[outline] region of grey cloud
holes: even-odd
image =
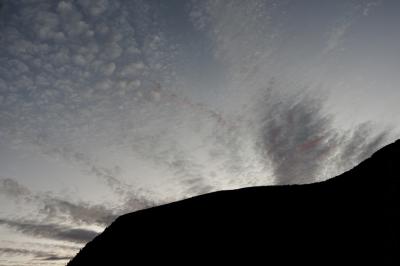
[[[87,203],[81,203],[77,204],[73,203],[63,200],[55,198],[44,198],[43,201],[43,206],[40,211],[40,212],[45,214],[49,217],[58,217],[58,219],[64,216],[70,219],[75,224],[79,224],[83,223],[88,224],[95,224],[103,226],[109,225],[113,221],[119,216],[113,210],[109,209],[104,206],[100,205],[91,205]]]
[[[350,131],[339,131],[333,127],[331,116],[324,112],[324,99],[305,94],[301,96],[289,96],[279,99],[273,98],[263,102],[265,112],[260,119],[260,141],[259,152],[266,160],[271,161],[277,184],[306,183],[315,181],[317,177],[322,175],[327,164],[334,165],[336,171],[327,174],[337,174],[352,167],[370,156],[387,142],[391,133],[390,129],[378,131],[372,131],[373,127],[367,123],[362,124]]]
[[[0,194],[2,194],[8,197],[16,198],[25,197],[31,196],[31,191],[27,188],[16,181],[12,179],[8,178],[0,178]]]
[[[335,25],[329,30],[327,39],[323,53],[329,53],[334,51],[338,49],[341,45],[345,39],[346,34],[350,31],[352,26],[358,18],[360,14],[364,16],[368,16],[372,10],[381,4],[381,0],[375,1],[361,1],[361,3],[356,3],[352,8],[348,9],[351,10],[348,15],[342,18],[338,21],[336,21]]]
[[[0,179],[0,193],[18,202],[22,200],[27,203],[32,203],[38,207],[39,207],[39,212],[55,219],[67,218],[72,221],[70,222],[79,223],[106,225],[110,224],[117,216],[112,210],[100,205],[92,205],[82,202],[78,204],[41,193],[34,193],[26,187],[12,179]]]
[[[30,221],[18,220],[14,220],[0,219],[0,224],[7,226],[14,229],[19,232],[41,238],[46,238],[51,239],[71,242],[78,243],[86,243],[94,238],[97,234],[99,233],[91,230],[78,228],[74,228],[67,226],[55,224],[39,224],[35,222]]]
[[[353,21],[347,20],[346,20],[339,23],[332,29],[325,46],[323,53],[328,53],[333,51],[340,47],[341,43],[344,39],[346,34],[349,30],[351,26],[352,22]]]
[[[86,173],[96,177],[101,180],[114,192],[117,197],[121,198],[122,204],[118,210],[118,212],[111,210],[99,205],[92,205],[85,203],[75,204],[52,197],[41,200],[47,205],[47,210],[62,210],[66,211],[70,214],[79,214],[87,216],[85,217],[75,217],[75,222],[81,222],[85,220],[91,220],[91,223],[101,223],[105,225],[109,224],[115,217],[124,213],[151,207],[155,204],[148,196],[140,195],[136,188],[122,181],[118,175],[118,166],[111,168],[101,166],[95,163],[89,156],[82,152],[77,152],[65,147],[55,148],[44,151],[51,156],[57,156],[74,164],[79,166]]]
[[[11,248],[0,248],[0,255],[7,256],[13,255],[22,256],[32,256],[36,258],[37,259],[45,261],[51,261],[68,260],[72,258],[72,256],[59,256],[55,254],[48,252],[47,252],[31,249]]]
[[[166,170],[167,175],[172,175],[171,183],[176,183],[180,191],[184,190],[187,195],[196,195],[203,192],[204,193],[209,191],[212,189],[205,179],[206,173],[203,163],[195,159],[192,154],[193,150],[188,147],[183,147],[177,139],[178,133],[174,136],[175,132],[173,128],[170,132],[150,133],[141,137],[135,138],[130,141],[128,140],[127,145],[132,142],[132,151],[145,161],[152,162],[158,167]],[[188,126],[189,122],[184,126]]]
[[[325,99],[312,96],[306,91],[310,88],[300,88],[299,80],[290,75],[291,64],[296,65],[295,76],[300,72],[307,72],[307,60],[314,61],[308,68],[319,67],[317,58],[340,47],[341,44],[360,14],[359,3],[332,3],[339,13],[330,12],[326,19],[320,21],[318,34],[321,34],[319,41],[313,40],[313,44],[306,42],[304,56],[299,63],[289,55],[294,51],[299,52],[303,47],[295,42],[291,49],[281,48],[291,41],[297,33],[279,33],[280,24],[287,28],[299,28],[301,33],[309,33],[301,27],[308,18],[301,18],[305,13],[301,14],[296,6],[301,4],[294,1],[284,1],[272,4],[264,1],[233,2],[215,1],[193,1],[194,7],[190,15],[195,27],[209,35],[213,42],[215,56],[226,64],[226,73],[232,81],[226,87],[230,88],[225,95],[237,93],[231,102],[243,102],[247,104],[257,104],[253,114],[260,115],[255,119],[251,118],[256,137],[255,149],[264,161],[266,170],[272,170],[277,184],[315,182],[320,175],[328,174],[327,178],[360,162],[385,143],[390,135],[390,130],[375,131],[368,127],[366,131],[354,129],[354,138],[352,131],[344,132],[336,128],[333,123],[333,116],[325,111]],[[285,85],[271,83],[272,94],[266,96],[267,100],[259,105],[262,94],[256,92],[257,98],[253,103],[249,96],[261,87],[267,86],[269,78],[275,76],[278,81],[286,81]],[[240,132],[238,137],[222,137],[220,143],[229,140],[229,146],[240,150],[243,136]],[[334,165],[335,171],[325,172],[327,165]],[[239,112],[243,112],[240,105],[230,103]],[[319,79],[306,76],[307,80],[313,81]],[[288,20],[280,11],[295,20]],[[237,165],[241,164],[240,156],[237,156]],[[239,132],[241,125],[231,132]],[[216,154],[226,150],[221,147]],[[295,95],[299,90],[304,96]],[[318,42],[314,49],[307,50]],[[281,65],[281,60],[287,63]],[[282,95],[277,95],[282,91]]]
[[[244,142],[252,129],[247,129],[236,114],[230,119],[206,105],[199,104],[184,96],[183,89],[172,90],[169,85],[175,80],[173,65],[174,48],[169,45],[168,38],[150,17],[157,17],[157,10],[147,1],[42,1],[38,4],[22,4],[7,1],[5,5],[14,7],[4,19],[4,38],[0,39],[0,45],[5,48],[0,57],[0,85],[1,91],[0,120],[2,137],[26,144],[37,145],[42,153],[59,156],[102,180],[125,202],[117,214],[101,206],[81,202],[73,203],[56,198],[40,198],[44,214],[68,215],[75,223],[106,223],[120,212],[144,208],[155,203],[136,193],[137,189],[124,182],[113,168],[98,165],[90,155],[88,148],[102,146],[121,149],[129,147],[133,159],[137,155],[174,175],[190,194],[204,193],[216,188],[208,182],[204,166],[210,162],[199,162],[191,155],[194,150],[186,150],[177,129],[181,127],[204,142],[212,139],[212,144],[203,148],[220,172],[238,177],[253,166],[247,159]],[[277,183],[310,181],[320,172],[323,164],[343,145],[343,161],[363,158],[381,144],[386,135],[370,139],[364,144],[365,154],[360,154],[357,137],[350,141],[333,130],[329,116],[323,113],[321,101],[305,97],[284,99],[275,98],[260,108],[263,112],[258,131],[258,150],[265,161],[272,161]],[[265,83],[265,68],[258,68],[265,63],[257,60],[266,59],[275,49],[276,40],[263,38],[276,34],[265,20],[271,19],[267,3],[256,1],[238,5],[212,1],[195,1],[196,5],[190,16],[198,28],[214,27],[215,50],[241,88],[254,88],[248,80],[253,77],[264,77],[254,83]],[[336,40],[340,40],[347,29],[345,25],[338,28]],[[246,16],[249,11],[258,16]],[[286,4],[278,4],[278,10]],[[266,25],[261,29],[257,25]],[[241,95],[248,94],[247,89]]]
[[[74,224],[86,224],[91,225],[95,224],[101,226],[107,226],[119,216],[125,213],[154,206],[154,202],[144,197],[138,195],[132,191],[123,191],[121,206],[116,206],[112,208],[99,204],[94,204],[86,202],[72,202],[50,194],[48,193],[35,193],[30,190],[13,179],[0,179],[0,194],[4,195],[14,200],[18,203],[21,201],[31,204],[37,208],[39,213],[45,215],[49,219],[60,221],[64,221],[67,220]]]
[[[155,206],[155,203],[143,197],[138,196],[137,194],[132,192],[125,195],[121,204],[113,207],[113,208],[98,204],[92,204],[84,202],[79,202],[75,203],[54,197],[41,197],[41,207],[38,211],[42,214],[44,214],[50,219],[62,220],[66,219],[75,224],[81,224],[107,226],[119,216],[126,213]]]
[[[97,217],[106,225],[118,215],[128,212],[134,211],[151,207],[155,204],[151,199],[138,193],[135,188],[120,180],[117,175],[118,168],[111,169],[94,164],[88,157],[81,153],[74,153],[72,157],[75,163],[81,164],[85,168],[88,173],[93,175],[100,179],[105,181],[108,186],[113,190],[116,195],[122,198],[123,204],[119,211],[116,213],[106,209],[102,206],[87,206],[82,213],[93,213],[101,214],[103,217],[93,216],[88,217]],[[73,209],[78,210],[84,206],[77,206]],[[68,157],[69,155],[64,150],[64,156]]]
[[[38,141],[56,144],[61,139],[66,142],[76,142],[75,133],[83,125],[90,125],[89,129],[91,133],[102,132],[104,136],[110,138],[112,134],[105,125],[112,124],[112,128],[119,128],[125,123],[112,117],[121,116],[119,106],[129,106],[128,113],[135,108],[132,103],[145,100],[140,97],[150,90],[149,86],[155,82],[165,85],[164,78],[172,79],[168,69],[168,48],[156,27],[150,26],[151,21],[134,19],[127,11],[138,12],[138,8],[150,11],[146,4],[135,1],[96,1],[62,2],[44,1],[37,4],[23,4],[7,1],[5,5],[10,6],[10,13],[4,20],[4,37],[0,41],[4,51],[0,56],[1,65],[8,66],[0,71],[0,78],[5,80],[6,85],[2,93],[3,107],[0,111],[0,120],[4,126],[2,132],[4,137],[32,142]],[[148,45],[139,45],[138,35],[142,27],[150,29],[139,38],[151,40]],[[114,16],[114,12],[120,12],[118,16]],[[62,43],[56,41],[64,38]]]
[[[37,253],[34,251],[26,249],[7,248],[6,248],[0,248],[0,254],[4,254],[9,255],[7,254],[18,255],[29,255],[33,253],[34,255],[45,256],[43,255],[46,254],[41,252]]]
[[[11,179],[0,179],[0,193],[35,205],[48,223],[3,220],[2,224],[26,234],[81,243],[92,236],[93,232],[50,224],[63,220],[76,225],[107,225],[120,214],[160,204],[123,179],[116,167],[98,165],[94,155],[96,147],[110,148],[135,161],[138,157],[173,176],[168,182],[185,195],[196,195],[223,188],[228,183],[251,185],[252,171],[260,160],[264,160],[266,169],[271,164],[277,184],[312,182],[319,176],[328,162],[340,169],[347,168],[367,157],[385,142],[389,132],[375,133],[363,125],[353,132],[339,132],[333,128],[330,116],[323,112],[323,100],[306,97],[273,97],[257,110],[262,112],[260,120],[247,117],[249,123],[241,121],[243,111],[239,98],[250,106],[255,102],[245,102],[258,86],[265,84],[265,75],[271,75],[268,61],[277,63],[283,36],[279,36],[272,21],[283,22],[272,14],[281,14],[288,1],[271,5],[264,1],[233,2],[215,1],[192,1],[194,6],[190,16],[196,28],[209,33],[211,51],[209,56],[223,65],[221,73],[234,81],[225,83],[223,108],[231,104],[236,109],[227,115],[191,98],[190,89],[176,81],[176,48],[179,44],[168,42],[175,37],[160,28],[164,22],[152,5],[153,1],[108,1],[102,0],[50,1],[1,1],[7,10],[1,10],[0,66],[0,140],[18,145],[34,145],[40,153],[62,158],[105,183],[121,202],[118,207],[79,201],[72,201],[48,194],[31,192]],[[345,19],[334,26],[325,43],[329,51],[338,48],[350,27],[351,21]],[[186,135],[196,139],[199,148],[192,146],[187,149]],[[216,173],[210,177],[211,163]],[[262,184],[271,184],[270,180],[264,179]],[[218,184],[218,178],[227,180]],[[258,140],[254,146],[254,134]]]
[[[386,129],[388,130],[372,135],[374,134],[367,135],[367,139],[368,139],[367,143],[363,146],[359,147],[362,151],[356,161],[356,162],[360,162],[366,159],[379,149],[383,147],[386,143],[387,144],[391,134],[391,129]]]
[[[168,169],[173,173],[175,178],[177,178],[184,187],[187,195],[195,195],[207,193],[215,189],[211,185],[206,182],[205,178],[205,174],[202,170],[202,165],[197,163],[192,159],[190,159],[190,155],[182,153],[182,151],[176,151],[172,152],[169,149],[169,153],[172,155],[169,161],[168,157],[164,162]]]
[[[321,108],[321,102],[315,99],[304,97],[297,99],[285,99],[281,102],[275,103],[266,102],[265,112],[261,121],[261,149],[265,154],[267,159],[272,161],[277,184],[286,184],[294,182],[310,182],[317,175],[321,165],[327,157],[335,144],[334,138],[335,136],[330,127],[330,118],[322,113]]]
[[[342,137],[345,139],[342,139],[338,162],[341,166],[345,168],[349,168],[353,166],[357,163],[363,161],[369,157],[386,143],[387,143],[390,137],[392,130],[391,128],[378,132],[374,132],[372,123],[364,123],[359,125],[345,136]]]
[[[365,17],[366,16],[370,15],[371,11],[377,7],[382,4],[382,0],[377,0],[373,1],[368,1],[362,4],[365,4],[362,7],[362,13]]]
[[[4,20],[4,37],[0,41],[1,46],[6,48],[0,56],[0,63],[9,67],[0,70],[0,79],[4,81],[1,99],[4,104],[0,110],[1,133],[4,138],[13,140],[16,145],[37,145],[41,153],[56,154],[79,165],[87,172],[104,180],[115,193],[131,202],[136,197],[137,205],[146,206],[145,200],[131,193],[132,187],[126,184],[109,168],[96,165],[85,148],[90,147],[114,145],[126,137],[124,144],[131,146],[136,145],[146,150],[146,155],[154,156],[146,145],[153,140],[150,132],[172,129],[173,119],[180,119],[178,113],[186,110],[219,120],[218,114],[169,90],[169,85],[174,79],[174,71],[171,67],[174,53],[167,40],[166,35],[153,21],[148,19],[151,13],[156,14],[157,9],[145,1],[80,1],[76,2],[64,1],[59,2],[43,1],[38,4],[22,4],[9,1],[5,4],[10,7],[10,13]],[[181,171],[179,176],[187,175],[190,184],[201,175],[196,170],[168,165],[171,172]],[[163,111],[175,117],[161,124],[148,122]],[[140,135],[134,132],[142,125],[145,129],[143,142]],[[171,141],[162,136],[163,144]]]
[[[56,261],[65,260],[69,260],[73,258],[73,256],[65,256],[51,255],[51,254],[46,257],[40,259],[42,260],[45,261]]]
[[[44,143],[40,143],[41,149],[42,147],[42,152],[49,156],[56,156],[78,166],[82,168],[82,172],[83,171],[98,178],[103,181],[118,195],[124,194],[131,190],[128,184],[126,184],[120,180],[117,176],[118,174],[116,168],[112,169],[95,164],[93,160],[85,153],[80,151],[76,151],[68,147],[63,146],[59,144],[59,147],[49,147]]]

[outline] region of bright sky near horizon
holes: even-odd
[[[72,255],[120,214],[217,190],[262,185],[305,183],[323,180],[341,173],[366,158],[379,148],[400,137],[400,72],[400,1],[392,0],[280,0],[219,0],[0,0],[0,265],[64,265]]]

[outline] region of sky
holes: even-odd
[[[112,0],[0,0],[0,265],[63,265],[83,246],[121,214],[218,190],[265,185],[299,184],[323,181],[352,168],[381,147],[399,138],[400,112],[400,72],[400,16],[400,2],[395,0],[283,0],[279,1],[257,0]]]

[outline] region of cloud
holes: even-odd
[[[10,9],[10,14],[5,16],[2,31],[1,47],[6,47],[0,57],[1,66],[7,66],[1,69],[0,76],[2,87],[2,108],[0,112],[0,120],[2,124],[2,137],[31,143],[38,142],[60,147],[60,141],[76,143],[75,133],[80,132],[81,125],[86,125],[89,133],[102,132],[97,141],[109,142],[113,132],[105,124],[112,123],[112,127],[117,129],[125,125],[126,120],[114,119],[116,115],[121,115],[121,106],[127,106],[124,117],[136,110],[135,101],[144,102],[138,95],[147,93],[155,82],[166,85],[165,79],[172,80],[172,73],[168,66],[171,53],[159,29],[149,20],[138,20],[130,14],[138,12],[138,8],[147,10],[151,7],[146,2],[128,1],[81,1],[77,2],[63,1],[59,2],[43,1],[37,4],[5,2]],[[146,32],[142,34],[141,28],[148,28]],[[142,36],[137,36],[140,31]]]
[[[42,260],[45,261],[55,261],[66,260],[70,260],[75,256],[65,256],[51,255],[51,254],[46,257],[40,259]]]
[[[125,213],[147,208],[154,206],[156,203],[148,192],[127,183],[120,178],[120,170],[117,164],[113,167],[103,166],[91,159],[89,155],[84,152],[72,150],[70,147],[46,147],[49,145],[43,144],[40,147],[40,151],[51,157],[56,157],[64,160],[80,168],[85,174],[93,176],[97,178],[106,184],[114,194],[115,198],[120,200],[121,204],[113,209],[100,205],[95,205],[85,202],[77,202],[73,203],[57,197],[55,197],[50,194],[37,194],[34,199],[44,206],[41,211],[43,213],[49,212],[48,215],[53,211],[57,211],[59,215],[65,215],[69,214],[73,222],[80,222],[93,223],[107,225],[117,216]]]
[[[85,202],[74,202],[55,196],[50,193],[35,193],[30,190],[16,181],[8,178],[6,179],[0,179],[0,194],[14,200],[18,203],[30,204],[34,206],[40,215],[45,215],[45,218],[39,219],[43,221],[48,220],[56,221],[60,222],[67,221],[75,225],[82,225],[80,224],[90,225],[107,226],[119,216],[125,213],[154,206],[154,202],[139,196],[136,193],[124,191],[123,201],[120,206],[115,206],[114,208],[108,207],[104,205]]]
[[[324,99],[307,93],[301,95],[293,95],[282,97],[268,94],[268,98],[261,102],[264,107],[258,105],[259,109],[264,111],[260,117],[260,136],[258,150],[265,159],[268,167],[272,163],[273,171],[277,184],[306,183],[317,181],[317,178],[325,179],[341,173],[341,171],[347,170],[369,157],[390,140],[391,129],[375,130],[371,123],[362,123],[348,131],[338,131],[333,124],[333,117],[324,111]],[[327,173],[327,165],[332,165]]]
[[[306,8],[317,8],[328,15],[322,21],[319,17],[312,18],[302,9],[304,5],[295,2],[269,3],[262,1],[251,1],[244,3],[230,3],[222,1],[193,1],[193,6],[190,16],[194,26],[207,36],[211,40],[215,57],[224,64],[224,74],[228,77],[224,95],[227,99],[224,108],[231,107],[236,114],[236,121],[240,121],[239,117],[244,118],[248,123],[235,122],[226,127],[233,130],[218,130],[220,148],[213,153],[226,157],[235,158],[237,172],[246,177],[249,171],[243,158],[249,157],[255,151],[264,163],[264,175],[272,174],[275,184],[308,183],[332,177],[357,164],[388,142],[391,137],[391,130],[362,123],[347,131],[336,127],[334,114],[328,113],[324,106],[327,96],[321,97],[315,93],[322,90],[303,86],[307,81],[311,84],[320,78],[307,75],[303,79],[301,71],[310,73],[312,69],[326,67],[320,60],[326,53],[339,49],[355,20],[359,18],[360,5],[356,3],[334,3],[335,11],[329,9],[323,10],[319,4],[309,4]],[[248,136],[252,138],[254,150],[242,156],[232,156],[235,152],[243,150]],[[298,29],[303,36],[298,35],[293,31],[287,32],[286,29]],[[310,18],[314,23],[312,32],[308,30]],[[257,158],[252,164],[246,164],[252,167],[257,167]],[[234,147],[228,156],[224,154],[230,147]],[[225,170],[235,164],[230,163],[225,165]],[[264,95],[265,86],[271,92]],[[245,106],[255,106],[249,112]],[[267,176],[263,184],[269,184]],[[307,47],[301,57],[303,47]],[[307,50],[314,45],[315,49]],[[329,88],[331,84],[323,84]],[[291,72],[292,64],[295,71]]]
[[[49,218],[53,217],[57,217],[59,219],[65,216],[65,218],[70,219],[75,224],[82,224],[82,223],[90,225],[97,224],[95,225],[106,226],[110,224],[117,218],[116,212],[101,205],[91,205],[87,203],[79,203],[77,204],[69,202],[68,201],[50,197],[43,199],[43,207],[40,209],[40,213],[46,214]]]
[[[38,259],[44,261],[52,261],[69,260],[73,257],[71,256],[60,256],[52,253],[31,249],[10,248],[0,248],[0,255],[7,256],[16,256],[14,255],[21,256],[32,256],[36,259]]]
[[[324,54],[329,53],[341,48],[341,46],[345,40],[346,35],[350,32],[352,26],[359,17],[359,13],[364,16],[368,16],[372,10],[381,5],[382,1],[380,0],[375,0],[371,1],[368,0],[364,1],[360,1],[360,3],[353,3],[353,6],[349,10],[348,14],[337,21],[331,28],[328,32],[327,40],[325,44],[325,47],[322,53]]]
[[[27,188],[16,181],[12,179],[8,178],[0,178],[0,194],[2,194],[8,197],[26,197],[31,196],[31,191]]]
[[[389,128],[385,130],[374,132],[374,127],[372,123],[367,122],[358,125],[351,131],[346,133],[342,140],[341,145],[341,149],[339,155],[338,164],[347,169],[353,166],[357,163],[363,161],[369,157],[386,143],[387,143],[391,136],[392,131],[393,130]]]
[[[0,219],[0,224],[7,226],[21,233],[33,236],[40,238],[44,238],[65,241],[77,243],[86,243],[93,239],[98,233],[92,230],[85,229],[79,228],[75,228],[68,226],[57,224],[47,224],[43,223],[39,224],[33,221],[19,220]]]
[[[176,124],[180,124],[199,139],[203,138],[193,127],[199,121],[189,121],[189,113],[193,113],[201,123],[208,123],[207,119],[217,123],[226,123],[222,115],[205,104],[199,103],[182,94],[183,89],[170,88],[175,81],[174,57],[176,49],[168,41],[167,35],[157,23],[146,18],[157,15],[158,8],[149,3],[138,1],[59,1],[43,1],[39,4],[13,4],[10,14],[4,21],[4,37],[0,41],[0,45],[6,49],[0,56],[0,63],[8,67],[0,70],[3,106],[0,110],[0,119],[2,140],[20,149],[30,146],[36,147],[38,152],[60,157],[77,165],[84,171],[104,181],[114,193],[126,202],[136,201],[134,208],[142,208],[153,204],[132,191],[138,191],[128,184],[109,166],[99,165],[95,161],[96,147],[115,149],[124,145],[132,148],[123,155],[134,159],[138,156],[168,169],[169,175],[175,174],[188,186],[188,190],[208,191],[212,187],[204,179],[196,159],[189,159],[191,151],[186,151],[181,137],[176,134]],[[157,150],[150,149],[156,134],[160,145]],[[174,143],[178,146],[166,153],[170,143]],[[157,156],[158,150],[167,155],[165,159]],[[153,132],[169,132],[158,135]]]
[[[209,34],[212,57],[225,68],[222,72],[227,75],[222,111],[205,102],[195,100],[176,75],[176,44],[171,36],[160,27],[158,10],[150,2],[140,1],[42,1],[38,3],[14,3],[9,14],[5,14],[0,44],[4,49],[0,56],[0,78],[1,98],[0,117],[2,141],[19,146],[35,146],[40,153],[62,158],[105,183],[122,202],[118,210],[103,205],[77,201],[73,202],[51,195],[33,193],[10,179],[0,181],[0,192],[26,200],[37,205],[41,214],[58,219],[66,218],[75,224],[89,224],[106,225],[121,213],[149,207],[157,203],[128,182],[135,176],[122,177],[118,170],[119,161],[98,164],[98,153],[111,153],[116,150],[125,158],[149,162],[170,177],[168,181],[185,196],[205,193],[213,190],[225,188],[227,184],[249,185],[260,162],[265,161],[265,173],[270,165],[277,184],[313,181],[324,169],[326,162],[333,160],[342,167],[347,167],[365,157],[384,143],[389,133],[374,133],[361,127],[346,136],[332,127],[332,117],[323,111],[323,100],[306,96],[271,97],[253,114],[243,107],[253,105],[262,96],[257,94],[258,88],[268,83],[269,70],[267,61],[280,49],[279,37],[272,22],[287,4],[270,5],[260,0],[237,4],[220,1],[194,1],[190,15],[195,27]],[[349,20],[344,19],[342,23],[337,23],[328,38],[328,50],[338,47],[349,27]],[[264,176],[259,184],[271,184],[271,180]],[[273,91],[280,91],[281,87],[274,87]],[[156,179],[151,185],[160,183]]]
[[[69,199],[49,193],[35,193],[12,179],[0,179],[0,193],[17,201],[33,205],[38,214],[37,220],[1,220],[1,225],[11,227],[24,234],[82,244],[93,236],[96,232],[80,228],[88,225],[108,226],[118,215],[186,197],[235,186],[282,184],[314,181],[325,171],[328,163],[338,169],[345,169],[365,158],[384,143],[389,133],[375,133],[370,125],[360,126],[349,132],[339,132],[333,128],[331,115],[324,113],[324,100],[307,96],[289,95],[271,98],[262,104],[255,104],[261,97],[257,90],[267,84],[275,69],[270,65],[279,65],[281,55],[285,62],[290,57],[283,48],[299,36],[286,36],[283,27],[296,28],[287,17],[299,18],[300,26],[301,14],[284,12],[297,9],[290,6],[293,2],[268,3],[264,1],[191,1],[189,18],[200,32],[183,32],[206,40],[200,62],[192,62],[202,64],[209,59],[223,80],[223,89],[214,92],[214,83],[206,78],[199,88],[181,81],[180,70],[184,67],[180,53],[194,48],[177,40],[182,38],[164,27],[181,21],[169,21],[153,1],[108,1],[104,0],[60,1],[43,1],[0,1],[5,7],[1,10],[0,67],[0,142],[21,150],[32,148],[36,152],[59,158],[82,170],[88,176],[95,176],[109,187],[118,203],[111,205]],[[159,177],[145,182],[150,192],[140,186],[139,171],[120,171],[122,159],[136,163],[142,161],[159,171]],[[325,48],[330,51],[339,47],[351,25],[347,17],[333,26],[326,39]],[[114,160],[108,159],[115,153],[120,156]],[[255,111],[244,107],[256,105]],[[276,92],[282,89],[278,86],[271,88]],[[192,25],[184,25],[182,29],[190,29]],[[65,221],[69,226],[59,224]]]
[[[258,86],[266,85],[267,60],[280,46],[272,20],[288,6],[284,4],[271,5],[258,1],[235,5],[230,3],[209,1],[193,1],[190,16],[195,27],[209,34],[213,56],[226,67],[223,72],[230,79],[224,92],[228,103],[236,108],[235,113],[228,111],[228,115],[212,108],[206,103],[196,102],[185,89],[177,89],[176,65],[176,44],[157,22],[149,19],[151,13],[158,18],[159,9],[150,3],[139,1],[44,1],[39,4],[14,4],[10,14],[4,20],[4,36],[0,42],[5,51],[0,56],[0,64],[6,66],[0,70],[0,85],[2,89],[0,116],[2,138],[16,145],[36,145],[42,153],[59,156],[104,181],[114,193],[126,202],[136,202],[134,208],[142,208],[153,204],[143,197],[110,166],[98,165],[95,159],[98,147],[111,150],[124,150],[124,156],[134,160],[138,157],[168,171],[168,175],[174,175],[176,182],[184,185],[187,194],[202,193],[218,188],[203,166],[212,164],[220,176],[248,177],[251,168],[259,163],[250,161],[249,137],[252,133],[237,113],[243,102],[251,106],[250,97]],[[331,125],[330,117],[322,112],[322,105],[318,100],[289,98],[280,103],[278,98],[261,108],[263,129],[257,130],[264,148],[263,156],[270,156],[274,166],[276,175],[292,180],[297,173],[301,179],[317,175],[321,168],[317,160],[327,160],[339,144]],[[70,205],[54,200],[48,210],[61,210],[81,216],[83,212],[100,214],[104,211],[98,206],[91,208],[83,203]],[[336,46],[348,29],[350,20],[346,17],[336,24],[328,39],[329,47]],[[204,146],[200,149],[189,149],[183,132]],[[97,218],[103,222],[111,216]],[[212,139],[212,144],[203,144]],[[307,161],[307,167],[302,166]]]
[[[266,158],[272,161],[277,184],[287,184],[293,182],[301,182],[301,180],[311,180],[317,173],[326,156],[329,154],[332,137],[332,133],[329,129],[329,117],[325,117],[320,111],[321,107],[319,101],[305,98],[296,99],[286,99],[282,102],[274,103],[267,107],[264,115],[260,123],[262,123],[261,132],[261,149],[266,152]]]
[[[382,4],[382,0],[376,0],[374,1],[367,1],[362,8],[362,13],[365,17],[366,16],[370,15],[371,11],[372,10]]]
[[[170,85],[174,80],[174,70],[171,66],[175,50],[168,42],[165,34],[156,23],[145,16],[158,13],[158,9],[149,3],[138,1],[81,1],[77,2],[65,1],[43,1],[39,4],[25,3],[15,3],[4,21],[4,37],[0,41],[0,45],[5,48],[0,57],[0,64],[8,67],[0,70],[0,85],[2,89],[0,115],[2,141],[13,144],[17,149],[23,149],[27,146],[34,146],[38,152],[58,156],[75,164],[88,174],[93,175],[104,181],[116,195],[132,203],[136,197],[136,204],[131,208],[141,208],[149,206],[150,202],[132,192],[137,189],[127,184],[109,166],[99,165],[95,162],[96,147],[115,149],[122,142],[128,146],[139,146],[144,150],[152,138],[152,132],[167,131],[174,127],[173,123],[183,117],[178,112],[195,112],[220,119],[215,112],[211,113],[203,106],[194,103],[170,89]],[[164,144],[177,139],[170,134],[170,140],[163,136],[160,141]],[[136,152],[132,148],[125,156],[136,157]],[[134,132],[144,127],[143,134]],[[160,112],[167,121],[160,121]],[[148,149],[146,156],[152,154]],[[157,119],[158,123],[150,122]]]
[[[147,199],[138,197],[134,192],[125,196],[121,204],[111,207],[106,207],[105,205],[97,204],[93,204],[85,202],[72,202],[55,197],[45,195],[45,196],[38,197],[40,201],[39,204],[40,208],[38,213],[46,215],[47,219],[51,219],[57,221],[67,220],[76,225],[97,225],[102,227],[110,225],[118,216],[130,212],[151,207],[155,205],[155,203]]]
[[[341,45],[344,40],[345,36],[348,32],[353,22],[352,20],[348,19],[347,19],[340,22],[336,25],[333,27],[328,36],[325,47],[323,53],[328,53],[333,51],[337,49]]]

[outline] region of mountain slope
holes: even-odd
[[[368,263],[374,265],[399,265],[400,185],[400,140],[383,148],[358,166],[348,172],[324,182],[304,185],[253,187],[236,190],[216,192],[124,215],[120,217],[101,234],[83,248],[67,266],[98,265],[151,265],[155,264],[178,265],[208,264],[221,263],[225,264],[264,265],[308,264],[319,265],[342,265],[350,263],[357,265]]]

